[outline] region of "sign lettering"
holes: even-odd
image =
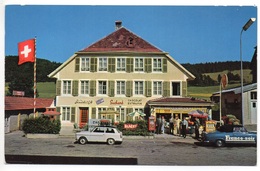
[[[138,125],[139,124],[124,124],[124,129],[136,129]]]

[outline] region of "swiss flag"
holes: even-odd
[[[18,43],[18,50],[19,60],[18,65],[20,65],[26,62],[34,62],[35,60],[35,39],[31,39]]]

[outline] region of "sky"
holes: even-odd
[[[139,5],[135,6],[91,5],[64,6],[60,5],[7,5],[5,8],[5,55],[17,55],[17,43],[29,39],[36,37],[37,54],[37,58],[45,59],[56,62],[64,62],[76,52],[87,47],[115,31],[115,20],[121,20],[123,26],[137,35],[163,51],[169,53],[174,59],[180,63],[198,63],[228,61],[240,61],[240,34],[243,26],[252,17],[257,18],[257,6],[179,6],[167,5],[143,6]],[[257,21],[246,31],[242,31],[242,56],[244,61],[251,61],[257,42]]]

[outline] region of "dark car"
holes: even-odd
[[[249,132],[241,125],[222,125],[218,130],[209,133],[205,132],[202,133],[202,142],[205,144],[213,144],[219,147],[225,146],[225,144],[256,144],[257,142],[257,136],[256,132]]]

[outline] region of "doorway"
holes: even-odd
[[[80,108],[80,120],[79,125],[80,127],[84,127],[88,122],[89,116],[89,108]]]

